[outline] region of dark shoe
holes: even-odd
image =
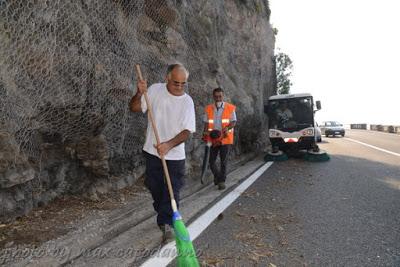
[[[224,182],[220,182],[219,184],[218,182],[218,190],[224,190],[226,187]]]
[[[159,227],[162,233],[162,243],[167,243],[173,240],[174,238],[173,231],[170,225],[166,224],[167,225],[159,225]]]
[[[218,185],[219,183],[219,176],[218,175],[214,175],[214,185]]]

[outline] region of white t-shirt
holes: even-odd
[[[277,114],[279,118],[280,119],[284,122],[288,121],[293,118],[293,116],[292,112],[288,109],[283,110],[283,111],[279,109],[277,110]]]
[[[147,93],[152,109],[152,113],[154,118],[155,124],[157,128],[161,143],[168,141],[184,130],[188,130],[193,133],[196,129],[195,124],[195,116],[194,103],[191,97],[187,94],[179,96],[175,96],[168,92],[167,88],[165,83],[158,83],[150,86]],[[150,154],[160,157],[157,152],[153,144],[157,144],[152,125],[150,121],[148,121],[146,139],[143,150]],[[185,159],[185,147],[183,142],[177,146],[171,149],[165,156],[165,160],[181,160]],[[144,96],[141,97],[141,106],[143,114],[148,110]]]

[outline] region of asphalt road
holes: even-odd
[[[359,141],[367,143],[371,145],[375,146],[400,154],[400,134],[393,134],[375,131],[355,130],[346,130],[346,137],[358,140]]]
[[[223,217],[213,222],[194,242],[195,247],[200,252],[199,259],[202,264],[212,266],[274,266],[331,266],[400,266],[400,157],[383,152],[351,141],[345,138],[324,138],[321,147],[327,151],[331,157],[330,162],[314,163],[296,159],[275,163],[238,199],[223,213]],[[400,153],[400,136],[363,131],[348,131],[346,136],[374,146]]]

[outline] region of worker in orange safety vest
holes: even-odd
[[[203,140],[207,142],[212,142],[209,161],[210,168],[214,176],[214,184],[217,185],[219,190],[225,189],[226,173],[229,151],[231,148],[234,141],[234,129],[237,120],[236,115],[236,106],[227,102],[223,101],[224,97],[224,93],[223,89],[218,87],[213,90],[213,95],[214,103],[210,104],[205,107],[205,114],[203,119],[204,123]],[[216,165],[216,160],[219,153],[220,157],[221,166],[219,170]],[[215,132],[219,133],[216,137]]]

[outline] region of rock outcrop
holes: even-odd
[[[267,0],[192,1],[152,0],[128,1],[124,0],[44,1],[0,1],[0,221],[7,221],[26,213],[35,206],[44,205],[59,195],[69,193],[87,194],[95,199],[97,193],[126,186],[133,183],[143,172],[143,159],[141,153],[146,125],[146,115],[129,113],[128,104],[135,87],[134,64],[139,63],[149,83],[163,81],[167,64],[178,61],[186,65],[190,72],[188,91],[195,101],[197,117],[197,131],[186,145],[189,172],[196,170],[201,160],[202,149],[201,132],[203,126],[201,120],[204,106],[212,101],[211,90],[219,85],[225,89],[227,100],[238,106],[238,123],[234,157],[264,148],[267,142],[263,109],[263,100],[275,92],[274,45],[274,34],[269,22],[270,11]]]

